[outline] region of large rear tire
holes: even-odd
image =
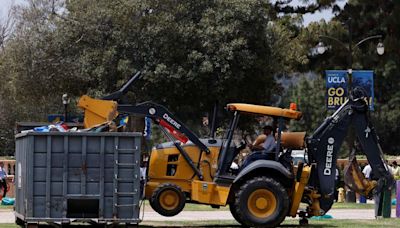
[[[155,189],[149,201],[152,208],[161,215],[166,216],[174,216],[180,213],[183,209],[185,205],[186,199],[185,195],[182,191],[180,187],[174,184],[166,183],[161,185]]]
[[[237,221],[245,226],[252,227],[276,227],[284,220],[289,210],[289,197],[284,187],[277,181],[272,178],[266,177],[256,177],[245,182],[235,194],[235,213],[238,218]]]

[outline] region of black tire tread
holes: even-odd
[[[237,213],[235,203],[233,202],[234,203],[230,203],[229,206],[230,211],[235,220],[242,224],[242,222],[240,222],[240,219],[238,214]]]
[[[185,205],[186,199],[185,195],[180,187],[174,184],[170,183],[166,183],[159,185],[153,192],[151,198],[149,199],[150,205],[153,209],[154,210],[161,215],[170,217],[179,214],[183,209]],[[176,209],[168,211],[163,209],[159,204],[158,201],[158,197],[162,191],[166,190],[164,189],[174,189],[179,192],[179,193],[181,200]]]

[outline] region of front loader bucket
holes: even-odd
[[[118,104],[114,101],[106,100],[94,99],[84,94],[80,99],[77,106],[84,110],[84,128],[90,128],[108,121],[115,119],[119,115],[117,110]]]
[[[348,187],[355,192],[356,192],[369,198],[373,197],[372,196],[372,191],[376,186],[377,185],[376,181],[370,181],[366,179],[364,175],[361,171],[358,164],[356,159],[355,156],[349,161],[344,170],[344,181],[347,187]]]

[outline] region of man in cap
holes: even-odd
[[[264,159],[270,160],[274,158],[275,157],[273,153],[272,153],[276,146],[275,140],[273,132],[273,127],[271,126],[264,126],[263,129],[263,134],[259,135],[253,143],[247,145],[253,152],[246,157],[242,165],[242,169],[243,168],[247,166],[251,163],[257,160]]]
[[[400,168],[397,163],[397,161],[393,161],[392,164],[392,173],[395,178],[396,179],[400,179]]]
[[[248,147],[252,150],[264,150],[268,152],[269,152],[276,148],[276,144],[273,132],[273,127],[269,125],[263,127],[263,134],[258,136],[254,142],[252,143],[254,144],[249,144]]]

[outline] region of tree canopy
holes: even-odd
[[[400,78],[398,77],[400,56],[398,51],[400,43],[397,39],[400,35],[398,27],[400,7],[400,3],[396,1],[384,1],[380,2],[372,1],[364,1],[350,0],[334,19],[328,23],[323,22],[311,24],[302,30],[301,36],[305,43],[309,43],[310,49],[317,44],[319,35],[327,35],[336,38],[347,45],[349,41],[348,25],[350,17],[351,19],[353,47],[358,42],[369,36],[378,35],[384,35],[381,40],[372,40],[364,42],[352,51],[353,63],[352,69],[374,70],[375,75],[374,79],[375,105],[375,109],[372,113],[373,122],[380,138],[382,147],[385,153],[392,154],[399,154],[399,145],[395,141],[400,137],[397,125],[400,119],[399,108],[396,104],[400,96],[398,89]],[[349,65],[348,57],[349,53],[340,45],[334,42],[330,42],[330,49],[322,55],[309,54],[309,65],[305,68],[315,72],[324,78],[324,70],[331,69],[347,69]],[[326,113],[326,106],[317,106],[314,112],[305,115],[312,115],[311,119],[314,120],[320,119],[320,113]],[[376,46],[379,41],[383,42],[385,47],[385,51],[384,55],[380,56],[376,53]],[[323,98],[325,91],[313,87],[312,89],[318,96]],[[298,95],[299,97],[308,96],[306,91]],[[308,104],[309,100],[302,100]],[[300,88],[304,87],[300,84]]]

